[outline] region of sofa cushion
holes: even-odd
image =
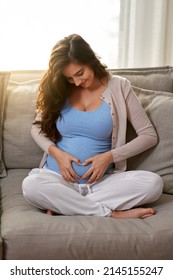
[[[3,243],[1,235],[1,222],[0,224],[0,261],[3,257]],[[0,179],[0,218],[2,213],[1,210],[1,177]]]
[[[7,85],[10,74],[11,73],[5,72],[0,72],[0,177],[2,177],[6,175],[6,172],[4,164],[2,157],[2,133],[4,117],[4,113],[5,101]]]
[[[35,80],[41,80],[39,79],[43,76],[44,72],[43,70],[18,70],[14,71],[11,71],[11,73],[10,80],[17,83],[22,83],[20,84],[27,82]]]
[[[113,74],[122,76],[128,79],[132,84],[134,86],[151,90],[164,91],[169,92],[173,92],[173,67],[169,66],[165,66],[165,67],[142,68],[124,69],[113,69],[112,72]]]
[[[6,102],[4,117],[3,141],[4,145],[4,160],[6,168],[32,168],[38,166],[43,153],[33,140],[31,136],[31,126],[34,120],[35,116],[35,101],[39,86],[40,82],[40,78],[33,80],[25,81],[21,82],[17,82],[14,80],[19,79],[20,73],[13,73],[9,82],[8,87]]]
[[[23,169],[14,170],[8,170],[8,176],[2,179],[2,207],[3,211],[1,220],[2,226],[2,236],[4,243],[4,258],[9,260],[16,259],[56,259],[74,259],[78,260],[83,259],[152,259],[173,259],[173,244],[172,240],[173,232],[172,214],[173,200],[173,195],[163,194],[159,200],[151,205],[157,209],[157,215],[142,220],[140,219],[114,219],[106,217],[82,216],[50,216],[35,208],[26,201],[22,194],[21,184],[28,171]]]
[[[3,256],[3,242],[1,236],[0,237],[0,260],[2,260]],[[1,224],[0,226],[0,233],[1,231]]]
[[[133,88],[136,94],[154,126],[157,132],[159,140],[156,146],[128,160],[128,170],[136,169],[149,170],[157,173],[163,177],[164,183],[164,192],[166,193],[173,194],[173,131],[172,127],[173,119],[173,93],[141,89],[133,86]],[[135,133],[131,126],[128,129],[128,141],[134,137]]]

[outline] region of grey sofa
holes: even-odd
[[[173,131],[173,67],[168,67],[137,69],[121,69],[113,70],[113,74],[125,76],[131,81],[135,92],[145,109],[157,131],[159,138],[159,142],[157,146],[137,156],[128,160],[128,169],[141,169],[154,171],[161,175],[164,181],[164,191],[159,200],[151,205],[156,208],[157,212],[155,216],[144,219],[135,219],[119,220],[101,217],[65,216],[50,216],[28,204],[22,195],[21,182],[31,169],[38,166],[43,153],[31,138],[30,129],[35,116],[35,99],[43,71],[14,71],[10,73],[0,72],[0,179],[1,201],[1,219],[0,258],[9,260],[36,259],[74,259],[78,260],[93,259],[149,259],[173,259]],[[128,125],[127,141],[133,138],[135,134],[132,127]]]

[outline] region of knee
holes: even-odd
[[[163,188],[164,184],[162,179],[158,174],[150,172],[150,181],[149,192],[152,200],[154,201],[158,199],[161,195],[163,191]]]
[[[35,193],[35,190],[36,192],[34,185],[35,187],[35,177],[34,179],[32,175],[31,175],[27,177],[23,180],[22,184],[22,188],[23,194],[25,198],[33,197]]]

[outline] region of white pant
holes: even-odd
[[[83,185],[70,183],[64,180],[62,176],[54,172],[47,169],[41,169],[37,168],[32,170],[29,174],[29,176],[24,179],[22,187],[24,196],[27,200],[30,203],[36,207],[44,210],[49,209],[56,213],[59,213],[65,215],[83,215],[106,216],[110,216],[112,210],[126,210],[130,208],[152,202],[158,199],[162,192],[163,188],[163,182],[160,176],[154,173],[147,171],[131,171],[119,173],[115,173],[104,176],[101,180],[90,185],[82,184]]]

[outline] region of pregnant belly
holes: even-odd
[[[107,151],[110,150],[110,143],[107,141],[100,141],[92,139],[82,138],[78,137],[76,138],[64,138],[58,143],[58,147],[65,152],[72,155],[78,159],[79,159],[82,164],[86,159],[87,159],[93,156]],[[74,162],[72,162],[72,166],[76,174],[80,176],[80,177],[84,175],[88,170],[92,164],[88,164],[87,166],[80,166],[78,165]],[[57,163],[55,159],[49,155],[47,159],[47,162],[46,167],[59,173],[60,173]],[[87,182],[88,178],[86,178],[81,180],[77,179],[78,183],[82,184]]]
[[[80,166],[73,162],[72,161],[72,166],[76,174],[80,176],[80,177],[84,175],[88,170],[90,168],[91,164],[89,164],[86,166]],[[84,179],[77,179],[78,183],[83,184],[81,183],[86,183],[86,181],[87,181],[89,177],[88,177]]]
[[[63,141],[59,143],[59,147],[63,150],[79,159],[82,164],[85,160],[96,155],[107,151],[110,150],[110,145],[109,141],[102,141],[90,138],[82,137],[77,137],[69,139],[63,139]],[[72,161],[72,166],[77,175],[82,176],[86,173],[91,166],[91,164],[89,164],[85,166],[80,166],[73,162]],[[82,180],[77,179],[79,183],[86,183],[89,177],[86,178]]]

